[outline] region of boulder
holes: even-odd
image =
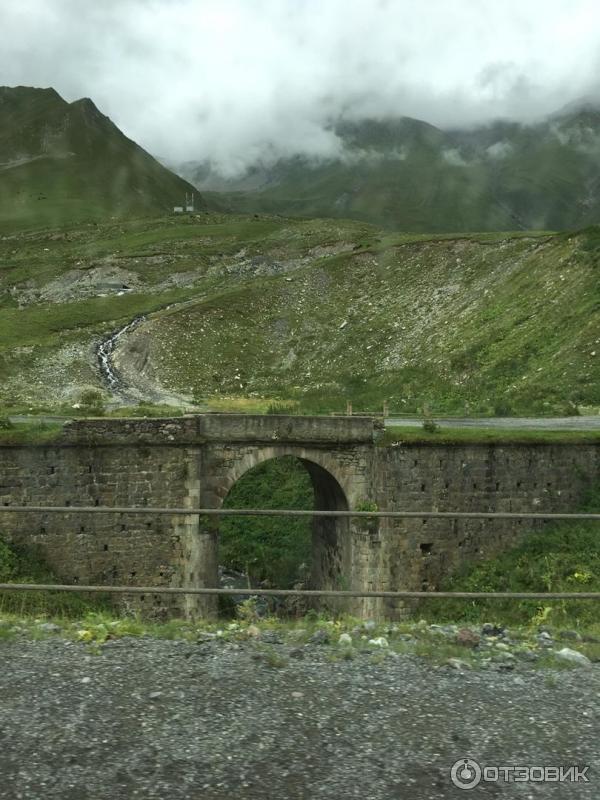
[[[557,658],[582,666],[591,666],[591,662],[589,658],[582,653],[565,647],[556,653]]]

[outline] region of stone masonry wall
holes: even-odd
[[[151,447],[81,447],[0,448],[0,503],[7,505],[138,506],[153,505],[167,507],[184,505],[189,458],[179,448]],[[38,549],[58,576],[67,583],[104,584],[169,585],[182,557],[179,527],[185,517],[146,516],[119,514],[20,514],[8,513],[0,516],[0,536],[18,545]],[[169,596],[139,597],[143,608],[170,606]]]
[[[37,446],[0,446],[0,505],[219,507],[231,486],[244,472],[268,458],[292,454],[303,460],[311,475],[319,508],[354,508],[363,500],[374,500],[381,510],[577,511],[586,490],[600,479],[600,446],[590,445],[460,445],[402,444],[383,447],[374,444],[373,420],[359,419],[226,415],[208,415],[167,420],[89,420],[72,424],[54,443]],[[59,578],[68,583],[192,586],[213,585],[216,581],[218,529],[215,518],[114,514],[25,514],[0,513],[0,536],[21,546],[38,548]],[[373,590],[438,588],[443,577],[468,560],[493,556],[535,525],[519,520],[414,520],[382,520],[375,525],[342,522],[322,536],[339,549],[337,554],[314,550],[322,562],[341,563],[340,588]],[[127,601],[153,614],[206,613],[214,608],[214,603],[188,598],[154,595]],[[393,615],[401,612],[400,604],[367,600],[351,606],[356,613]],[[322,578],[331,587],[337,578]]]
[[[290,453],[324,465],[327,476],[335,474],[352,500],[354,491],[365,493],[366,459],[356,455],[355,448],[372,447],[372,421],[358,418],[347,423],[337,418],[250,417],[246,415],[208,415],[161,420],[100,419],[79,421],[66,427],[64,433],[52,445],[0,446],[0,505],[144,506],[189,508],[219,507],[230,486],[246,471],[265,459]],[[217,571],[218,525],[215,518],[121,514],[7,514],[0,515],[0,537],[17,545],[38,549],[58,577],[66,583],[174,586],[215,586]],[[154,594],[129,598],[127,604],[156,615],[187,612],[200,614],[215,611],[215,599]]]
[[[586,491],[600,481],[600,447],[596,445],[562,444],[554,445],[537,443],[529,445],[398,445],[382,449],[378,463],[379,507],[394,510],[542,512],[578,511]],[[444,577],[466,562],[493,556],[517,541],[521,534],[551,523],[522,520],[430,520],[410,519],[401,521],[383,520],[379,532],[381,554],[380,565],[380,588],[404,588],[416,590],[435,590]],[[386,611],[390,613],[397,604],[388,602]]]

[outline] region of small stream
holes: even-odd
[[[124,397],[124,392],[126,388],[113,362],[113,355],[116,348],[121,337],[138,327],[142,322],[146,320],[146,315],[140,315],[121,328],[114,331],[104,340],[100,343],[97,349],[97,358],[100,371],[103,380],[107,388],[114,394]]]
[[[114,363],[113,357],[116,349],[121,339],[149,319],[149,314],[142,314],[137,316],[124,326],[110,333],[98,346],[96,350],[96,356],[102,380],[105,386],[114,396],[127,403],[133,402],[139,403],[143,395],[148,402],[165,402],[177,405],[180,399],[176,394],[166,393],[161,390],[155,392],[146,390],[140,394],[135,386],[129,386],[120,374]],[[183,307],[187,305],[187,301],[180,303],[170,303],[158,309],[152,315],[158,311],[162,312],[170,310],[177,306]],[[135,390],[132,395],[131,390]]]

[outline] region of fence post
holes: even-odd
[[[352,401],[347,401],[346,408],[346,415],[348,416],[352,416],[353,411],[352,410]]]
[[[388,417],[389,415],[389,405],[388,400],[384,400],[383,403],[383,417],[384,419]]]

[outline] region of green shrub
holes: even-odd
[[[500,417],[509,417],[514,415],[514,410],[511,404],[506,400],[498,400],[494,405],[493,411],[495,416]]]
[[[600,252],[600,226],[594,225],[584,229],[579,232],[580,238],[580,246],[582,250],[594,253]]]
[[[102,416],[105,412],[105,407],[103,395],[99,390],[89,389],[81,393],[79,401],[80,407],[83,412],[89,414],[96,416]]]
[[[466,567],[458,574],[443,582],[441,590],[484,592],[568,592],[587,591],[600,592],[600,526],[598,522],[585,520],[555,524],[525,535],[520,544],[494,558]],[[457,599],[441,602],[437,600],[425,601],[417,612],[426,616],[451,620],[496,621],[506,624],[525,624],[541,620],[552,623],[597,623],[598,613],[597,603],[589,600],[520,601],[495,599],[470,601]],[[591,513],[600,507],[600,497],[597,493],[588,499],[584,509]]]
[[[82,593],[41,591],[14,591],[6,590],[0,592],[0,614],[8,613],[78,617],[93,610],[111,607],[109,598],[99,595],[94,595],[90,598]],[[13,583],[50,584],[59,582],[36,550],[18,547],[8,544],[0,538],[0,583]]]
[[[0,582],[5,583],[12,580],[16,570],[17,561],[15,552],[4,542],[0,539]]]
[[[302,564],[307,572],[311,557],[311,518],[245,517],[224,517],[220,524],[219,551],[219,562],[225,566],[249,575],[254,583],[265,581],[278,588],[289,588],[300,579],[299,571]],[[282,508],[311,509],[314,503],[314,494],[310,478],[306,470],[298,460],[290,456],[267,460],[248,472],[232,487],[223,504],[224,508]]]
[[[284,402],[271,402],[267,408],[266,414],[273,415],[296,415],[299,413],[298,404],[293,402]]]
[[[561,409],[561,413],[565,416],[580,416],[580,411],[578,406],[574,401],[568,400]]]
[[[430,418],[423,419],[422,427],[425,432],[430,433],[436,433],[440,431],[440,427],[434,420]]]
[[[0,417],[0,431],[11,430],[14,428],[14,425],[8,417]]]
[[[256,622],[260,617],[258,610],[258,603],[256,597],[249,597],[238,604],[236,608],[236,616],[241,620],[248,623]]]
[[[375,517],[357,517],[354,524],[358,529],[373,532],[377,530],[379,525],[379,518]],[[367,499],[364,499],[356,503],[354,510],[360,512],[375,512],[379,510],[376,503]]]

